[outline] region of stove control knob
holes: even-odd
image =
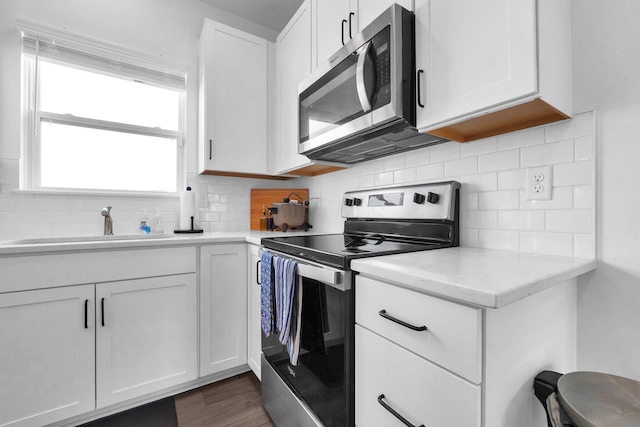
[[[414,193],[413,200],[414,203],[419,204],[424,204],[425,200],[426,200],[426,196],[422,194],[418,193]]]
[[[346,199],[345,200],[345,205],[348,206],[352,206],[354,202],[353,199],[348,198]]]
[[[353,201],[353,205],[356,206],[361,206],[362,204],[362,199],[358,198],[354,198]]]
[[[439,200],[440,196],[438,194],[429,192],[427,196],[427,202],[431,203],[432,204],[437,204]]]

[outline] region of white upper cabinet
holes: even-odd
[[[413,12],[413,0],[359,0],[358,5],[358,25],[359,29],[363,29],[368,25],[387,9],[394,4],[398,4],[408,10]]]
[[[276,72],[277,136],[275,145],[276,153],[275,159],[276,173],[308,174],[313,175],[317,165],[305,156],[298,154],[299,133],[298,120],[298,84],[311,73],[312,60],[311,53],[311,21],[312,17],[310,0],[306,0],[277,38],[276,53]]]
[[[357,0],[313,0],[313,8],[315,17],[313,21],[314,27],[313,33],[314,43],[317,52],[316,61],[318,66],[326,61],[335,53],[357,33]]]
[[[206,19],[200,38],[199,91],[199,173],[205,173],[238,176],[267,175],[268,171],[267,152],[268,128],[267,118],[268,112],[268,41],[214,21]]]
[[[398,3],[408,10],[413,10],[413,0],[407,0],[357,0],[313,0],[313,35],[314,39],[313,45],[317,51],[313,58],[317,60],[316,67],[326,61],[354,36],[394,3]]]
[[[491,0],[480,2],[472,0],[415,0],[416,26],[416,65],[418,84],[417,126],[421,131],[463,142],[508,132],[568,118],[572,113],[571,88],[571,18],[569,0]]]

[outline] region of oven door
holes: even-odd
[[[300,348],[298,366],[291,365],[286,347],[279,342],[277,332],[268,337],[262,334],[262,401],[277,426],[312,426],[341,427],[354,424],[354,301],[351,286],[351,273],[298,260],[298,272],[302,285],[302,314]],[[278,256],[288,256],[274,253]]]
[[[396,103],[392,103],[392,87],[391,80],[392,74],[391,49],[391,28],[389,24],[368,40],[356,45],[352,52],[322,75],[313,83],[299,93],[299,153],[315,149],[325,144],[345,138],[379,124],[372,113],[386,106],[393,108]],[[395,111],[391,111],[386,114],[391,118],[396,116]],[[334,57],[337,62],[340,58],[339,54]]]

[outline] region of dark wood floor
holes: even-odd
[[[179,427],[275,427],[261,403],[260,382],[251,371],[216,383],[175,396],[175,403],[178,422]]]

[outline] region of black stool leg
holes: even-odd
[[[549,395],[556,391],[558,381],[562,374],[551,371],[542,371],[534,378],[534,391],[535,395],[544,407],[547,414],[547,419],[548,427],[552,427],[546,402]]]

